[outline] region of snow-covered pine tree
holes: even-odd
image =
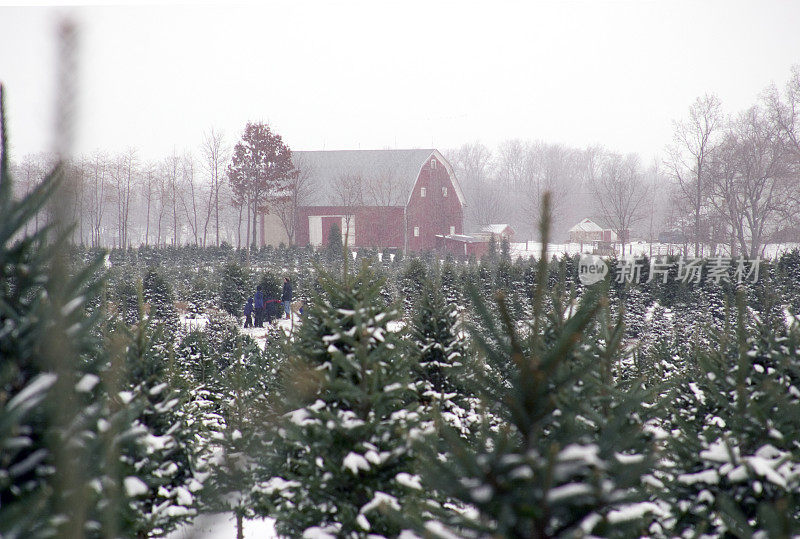
[[[510,242],[507,236],[503,236],[500,243],[500,260],[509,264],[513,263],[512,262],[511,253],[511,247]]]
[[[789,332],[759,331],[762,321],[755,321],[755,331],[748,329],[750,315],[744,303],[744,292],[737,293],[736,329],[727,325],[711,332],[711,343],[699,345],[697,369],[684,378],[670,402],[672,408],[663,427],[672,431],[666,438],[666,451],[659,470],[655,474],[658,490],[670,507],[669,515],[661,521],[667,535],[682,535],[700,532],[707,536],[770,537],[794,537],[800,532],[800,453],[796,441],[800,435],[800,365],[796,357],[800,346],[800,328],[795,324]]]
[[[782,254],[777,265],[777,271],[782,285],[781,289],[784,302],[791,312],[796,314],[800,314],[800,289],[797,285],[800,281],[800,251],[796,248],[791,251]]]
[[[341,282],[323,273],[320,277],[325,294],[308,307],[308,313],[298,334],[290,366],[282,374],[283,391],[277,396],[276,408],[280,410],[276,426],[278,435],[272,453],[274,460],[272,475],[256,487],[263,500],[264,511],[276,518],[279,533],[296,537],[316,531],[316,537],[395,537],[402,530],[397,515],[418,512],[418,503],[424,496],[415,469],[410,437],[418,436],[419,414],[416,410],[419,397],[409,384],[411,367],[401,339],[389,330],[388,324],[399,316],[396,309],[385,310],[380,304],[381,283],[364,264],[359,273]]]
[[[149,307],[148,317],[156,324],[162,327],[166,334],[172,337],[177,331],[179,319],[175,306],[175,299],[173,294],[172,287],[162,271],[156,268],[152,267],[147,270],[142,281],[142,287],[144,300]]]
[[[492,369],[491,374],[506,373],[502,381],[482,379],[481,393],[504,422],[498,429],[484,429],[470,444],[443,428],[450,449],[444,456],[433,450],[423,467],[423,479],[446,496],[461,503],[461,510],[444,510],[418,524],[425,533],[441,536],[551,537],[593,535],[636,535],[642,531],[641,516],[656,507],[644,502],[643,493],[636,488],[648,466],[647,447],[635,414],[643,396],[633,389],[627,396],[606,382],[604,373],[610,370],[609,362],[618,359],[617,349],[609,343],[605,350],[581,344],[584,333],[590,330],[602,301],[602,285],[586,292],[579,306],[565,317],[567,305],[546,311],[544,297],[548,274],[545,251],[540,257],[531,323],[522,336],[499,295],[497,313],[488,309],[473,288],[474,302],[479,314],[479,325],[473,328],[473,339]],[[542,237],[547,244],[548,202],[544,203]]]
[[[137,283],[139,281],[138,276],[131,271],[117,271],[118,277],[113,280],[112,303],[117,314],[129,325],[135,325],[139,319],[139,305]]]
[[[334,264],[342,260],[344,253],[343,251],[344,247],[341,228],[335,224],[331,226],[330,230],[326,231],[327,235],[327,243],[325,247],[325,255],[326,261],[330,264]]]
[[[33,534],[53,533],[58,527],[50,521],[56,514],[51,494],[54,480],[52,451],[48,444],[48,437],[52,437],[47,410],[40,404],[51,395],[56,376],[41,350],[41,342],[52,323],[48,314],[46,287],[49,283],[48,269],[53,253],[48,247],[48,227],[43,227],[28,236],[24,235],[25,226],[44,206],[57,186],[52,176],[19,202],[14,200],[9,173],[5,131],[3,125],[2,170],[0,174],[0,260],[0,286],[2,305],[0,312],[0,357],[4,358],[0,364],[0,488],[0,536],[23,537]]]
[[[222,391],[216,400],[219,407],[219,422],[212,424],[213,428],[198,434],[201,439],[196,456],[198,467],[210,476],[204,483],[203,502],[205,509],[216,512],[234,512],[240,531],[243,519],[254,516],[254,505],[251,493],[259,471],[258,463],[269,450],[272,430],[264,428],[269,416],[268,396],[275,376],[274,368],[253,340],[248,335],[237,335],[235,348],[226,361],[227,367],[219,372]],[[273,331],[271,342],[281,338]],[[273,347],[281,344],[272,342]]]
[[[196,514],[195,495],[203,486],[194,476],[191,464],[190,443],[192,434],[182,420],[181,403],[186,397],[177,388],[181,386],[175,383],[173,352],[171,348],[171,337],[164,337],[164,326],[154,326],[144,314],[143,298],[140,291],[140,322],[131,330],[124,324],[118,323],[110,332],[114,339],[124,338],[125,347],[108,347],[122,349],[124,368],[118,381],[117,407],[135,409],[132,431],[137,435],[134,443],[120,449],[126,494],[131,498],[127,515],[130,527],[137,536],[159,535],[167,533]]]
[[[187,308],[189,313],[196,315],[206,312],[212,304],[213,292],[210,276],[209,267],[206,267],[205,270],[188,278],[183,294],[179,296],[187,302]]]
[[[475,358],[467,353],[465,340],[455,305],[446,303],[440,281],[432,281],[425,286],[410,329],[410,338],[417,357],[414,367],[418,390],[426,407],[440,411],[442,418],[466,438],[470,438],[480,426],[481,419],[480,402],[474,394],[474,370],[480,367],[464,363]]]
[[[241,316],[246,299],[251,292],[248,289],[248,276],[246,270],[239,264],[232,260],[223,266],[222,270],[219,275],[219,294],[218,299],[220,307],[229,314],[236,317]]]
[[[492,268],[496,265],[499,260],[498,246],[497,241],[497,237],[492,233],[489,238],[488,246],[487,251],[481,258],[481,263]]]
[[[421,298],[428,278],[428,270],[421,259],[415,257],[407,260],[399,277],[399,293],[402,301],[405,314],[409,317],[413,316],[414,307]]]
[[[440,273],[441,289],[447,303],[459,307],[462,303],[462,293],[459,281],[459,272],[452,257],[448,256],[441,268]]]
[[[126,503],[125,494],[115,495],[113,485],[120,483],[117,460],[96,459],[117,442],[106,437],[131,429],[124,416],[110,412],[102,378],[109,372],[95,335],[103,309],[87,314],[86,305],[98,306],[104,280],[96,278],[103,264],[102,256],[94,257],[91,263],[76,270],[67,263],[68,225],[58,213],[52,221],[27,233],[27,226],[60,192],[65,174],[60,164],[43,181],[19,201],[14,198],[9,167],[2,86],[0,86],[0,306],[0,470],[0,535],[6,538],[112,536],[130,533],[118,518]],[[118,430],[105,428],[114,423]]]

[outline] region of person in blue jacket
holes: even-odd
[[[253,312],[253,297],[249,297],[244,308],[244,315],[245,317],[244,328],[248,328],[253,326],[253,324],[251,316]]]
[[[285,277],[284,280],[281,300],[283,304],[284,311],[286,319],[290,319],[291,315],[292,287],[289,277]]]

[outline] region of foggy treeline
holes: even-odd
[[[795,66],[785,87],[769,86],[751,107],[729,115],[718,98],[711,94],[698,97],[683,117],[673,121],[673,140],[667,143],[662,156],[645,163],[639,155],[618,153],[599,146],[579,148],[541,141],[508,140],[491,149],[478,141],[445,151],[466,196],[465,229],[468,233],[487,223],[509,223],[515,228],[517,241],[533,239],[543,192],[552,192],[553,239],[566,242],[568,229],[585,217],[601,218],[615,231],[631,230],[632,240],[661,241],[683,244],[688,255],[724,253],[758,257],[769,242],[800,241],[800,66]],[[78,188],[68,204],[76,220],[73,242],[93,247],[192,244],[202,246],[218,245],[223,241],[240,248],[251,243],[251,207],[233,193],[227,174],[233,141],[210,129],[199,148],[153,161],[143,160],[135,148],[114,156],[100,151],[74,159],[68,166]],[[26,155],[14,163],[19,191],[26,192],[41,180],[53,159],[46,154]],[[313,203],[314,190],[294,191],[288,216],[293,217],[297,206]],[[284,219],[289,237],[293,237],[291,218]]]
[[[575,148],[564,145],[514,139],[503,142],[493,150],[477,141],[446,153],[463,188],[468,204],[465,213],[465,229],[469,231],[490,223],[507,223],[513,226],[519,238],[535,238],[543,193],[550,191],[555,241],[566,241],[568,229],[582,219],[588,217],[602,217],[608,222],[613,221],[614,193],[630,200],[631,212],[620,212],[620,229],[631,228],[631,224],[639,225],[642,238],[656,237],[667,217],[665,208],[655,203],[664,188],[665,172],[656,162],[645,166],[636,154],[623,155],[611,152],[601,147]],[[602,204],[596,197],[597,192],[608,188],[608,195]]]
[[[197,151],[176,152],[158,161],[144,161],[134,147],[121,154],[110,154],[100,151],[74,159],[67,165],[67,173],[72,175],[76,189],[71,200],[61,201],[70,206],[75,224],[72,240],[76,243],[92,247],[121,247],[144,245],[158,246],[192,244],[203,246],[219,245],[223,240],[233,245],[246,245],[247,237],[242,237],[242,229],[247,226],[247,206],[234,196],[226,176],[226,169],[230,160],[230,147],[221,134],[212,129],[204,137],[203,143]],[[11,165],[16,169],[17,189],[21,194],[30,190],[52,166],[53,156],[44,153],[26,156]]]
[[[491,149],[477,141],[447,153],[467,197],[466,230],[488,223],[511,223],[524,238],[533,236],[542,194],[549,190],[553,195],[554,230],[556,241],[565,241],[568,229],[585,217],[600,217],[615,230],[631,230],[633,238],[656,242],[660,238],[685,245],[688,254],[713,254],[718,252],[753,257],[761,255],[766,243],[800,241],[800,66],[795,66],[785,87],[769,86],[751,107],[733,114],[724,114],[720,100],[712,94],[698,97],[684,116],[673,123],[673,139],[665,148],[664,156],[646,164],[636,154],[622,155],[598,146],[575,148],[560,144],[509,140]]]

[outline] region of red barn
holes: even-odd
[[[296,244],[318,246],[326,244],[331,227],[337,225],[351,247],[393,248],[414,251],[434,250],[437,246],[436,235],[463,234],[463,210],[465,203],[462,191],[451,166],[438,150],[432,149],[407,150],[293,151],[294,164],[308,184],[309,200],[298,208],[298,221],[296,225]]]

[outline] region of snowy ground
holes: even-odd
[[[288,335],[298,328],[299,320],[299,316],[294,312],[291,319],[286,319],[282,318],[274,320],[271,325],[265,323],[263,328],[240,328],[241,333],[248,335],[255,340],[262,350],[265,348],[267,331],[271,328],[280,327]],[[187,331],[198,330],[204,330],[209,320],[208,315],[204,314],[195,315],[191,314],[180,314],[180,323]],[[243,318],[239,318],[239,323],[243,324]]]
[[[249,328],[241,328],[240,331],[254,339],[257,344],[262,350],[265,348],[266,344],[267,333],[270,328],[279,327],[288,335],[295,331],[299,326],[299,316],[293,312],[292,319],[286,319],[282,318],[273,320],[272,325],[265,323],[263,328],[257,328],[253,327]]]
[[[180,323],[187,331],[200,330],[204,329],[208,322],[208,317],[205,315],[199,315],[184,313],[180,314]]]
[[[203,515],[198,516],[191,525],[183,526],[167,536],[167,539],[233,539],[237,538],[236,520],[232,513]],[[245,539],[272,539],[278,537],[275,532],[273,519],[244,521],[243,534]],[[180,319],[182,325],[189,329],[204,329],[208,322],[207,315],[191,315],[181,314]],[[240,328],[241,333],[251,336],[263,350],[266,344],[267,332],[270,328],[265,324],[265,328]],[[290,334],[299,328],[299,316],[294,313],[292,319],[277,319],[272,321],[272,327],[280,327],[286,334]],[[397,332],[403,329],[405,322],[401,321],[394,321],[389,323],[388,330]]]
[[[237,538],[236,520],[232,513],[216,514],[198,516],[191,525],[185,526],[168,535],[166,539],[233,539]],[[244,539],[271,539],[277,537],[274,528],[274,520],[270,519],[262,520],[245,520],[243,528]]]

